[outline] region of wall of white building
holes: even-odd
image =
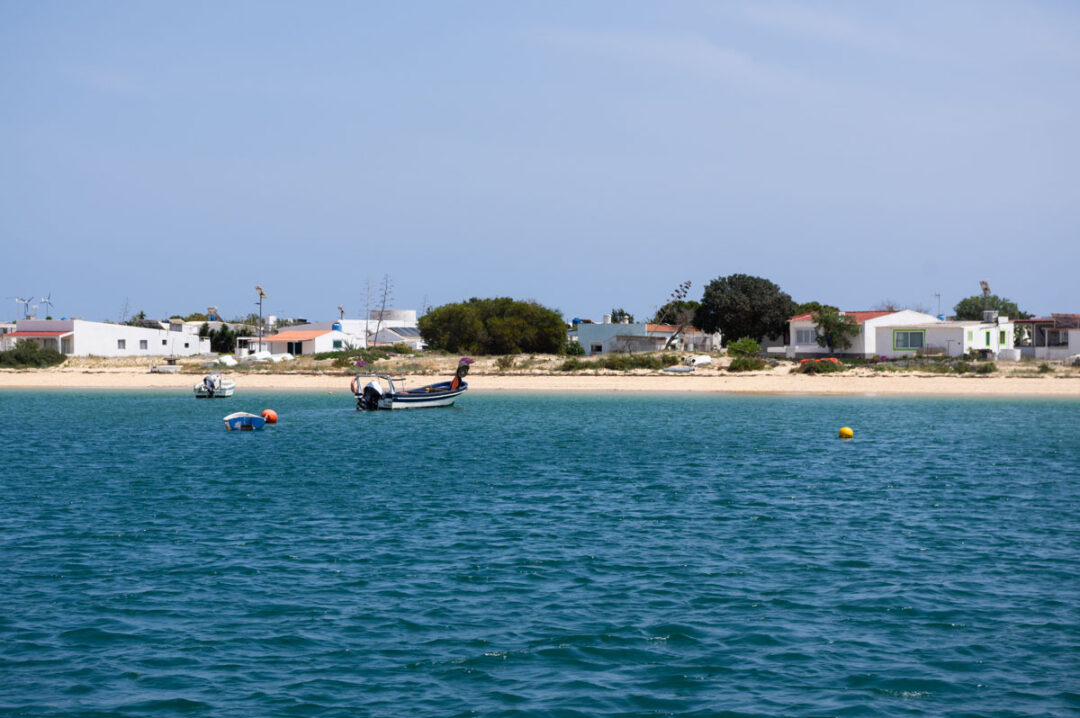
[[[955,357],[962,356],[971,351],[988,351],[996,358],[1002,358],[1002,352],[1011,352],[1014,348],[1014,325],[1005,319],[995,323],[939,321],[935,323],[900,327],[890,325],[876,328],[877,356],[902,357],[913,356],[917,353],[943,355]],[[898,348],[896,333],[898,331],[923,332],[923,348]]]
[[[61,338],[59,347],[49,344],[63,353],[73,356],[127,357],[152,356],[189,356],[210,353],[210,341],[183,332],[104,323],[75,319],[71,320],[25,320],[17,322],[18,331],[42,332],[53,331],[72,332],[72,336]]]
[[[325,352],[339,351],[345,348],[350,339],[350,335],[337,331],[329,331],[324,334],[301,342],[302,355],[306,355]],[[272,341],[272,338],[263,338],[262,342],[264,350],[269,351],[274,354],[288,353],[288,341]],[[289,327],[287,331],[299,329],[297,327]],[[255,341],[251,345],[255,347]]]

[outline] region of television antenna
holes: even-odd
[[[338,309],[340,317],[340,320],[344,318],[345,311],[342,305],[338,305],[337,309]]]
[[[990,288],[988,282],[985,280],[980,280],[979,283],[984,297],[988,297],[990,294]]]
[[[53,304],[51,301],[51,292],[44,298],[39,299],[42,304],[46,306],[46,314],[51,316],[51,312]]]

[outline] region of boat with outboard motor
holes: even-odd
[[[232,396],[236,385],[234,381],[222,378],[220,374],[213,373],[206,376],[201,383],[194,386],[194,393],[196,398],[226,398]]]
[[[452,380],[407,390],[403,386],[405,381],[404,377],[393,377],[387,374],[364,373],[356,375],[352,380],[350,387],[356,399],[357,411],[410,409],[444,407],[452,406],[456,399],[468,389],[468,384],[463,379],[468,373],[472,359],[465,357],[460,360],[455,375]],[[361,380],[369,377],[373,379],[366,384]]]

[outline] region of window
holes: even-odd
[[[969,341],[973,341],[973,332],[974,331],[971,330],[967,331],[967,340]]]
[[[118,350],[125,350],[126,348],[126,340],[122,339],[118,339],[117,342],[117,346]]]
[[[161,342],[162,346],[166,346],[167,342],[167,341],[163,339]]]
[[[184,348],[189,348],[189,343],[187,342],[184,343]]]
[[[595,343],[590,345],[590,354],[597,354],[603,352],[603,348],[602,344]]]
[[[811,344],[817,342],[817,332],[815,327],[810,329],[796,329],[796,344]]]
[[[999,344],[1001,345],[1005,345],[1006,343],[1006,331],[1004,330],[1000,330],[999,335]]]
[[[343,344],[342,340],[333,340],[333,349],[341,349],[343,348]]]
[[[925,330],[894,330],[893,337],[893,350],[920,350],[924,348],[925,344]]]
[[[991,343],[991,331],[986,331],[985,336],[985,345],[986,347],[990,347]]]
[[[139,342],[139,346],[140,350],[147,350],[148,348],[148,340],[140,340]]]

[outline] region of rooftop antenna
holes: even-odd
[[[262,317],[263,301],[267,296],[263,289],[259,284],[254,287],[258,294],[259,298],[258,302],[259,310],[259,318],[258,351],[261,352],[262,348],[263,324]]]
[[[46,314],[51,316],[51,311],[53,304],[51,301],[51,291],[45,298],[41,298],[40,301],[42,304],[46,306]]]
[[[987,307],[988,299],[990,295],[990,288],[988,282],[985,280],[980,280],[979,284],[981,288],[983,296],[983,310],[985,311]]]
[[[340,315],[340,319],[344,318],[345,311],[342,305],[338,305],[338,310]]]

